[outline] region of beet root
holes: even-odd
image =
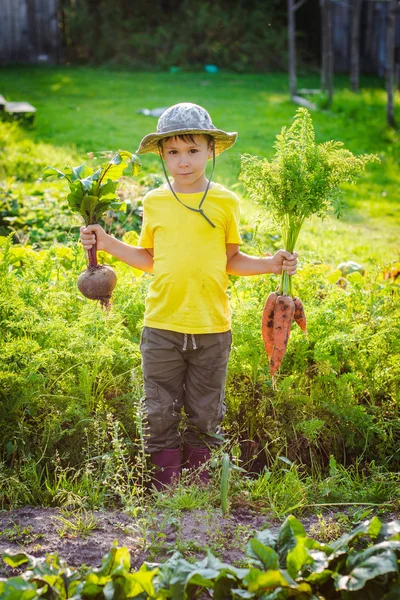
[[[99,300],[103,308],[109,308],[111,295],[117,281],[117,277],[115,271],[110,267],[106,265],[99,265],[93,266],[89,265],[87,269],[79,276],[77,284],[79,290],[86,298],[94,300]]]

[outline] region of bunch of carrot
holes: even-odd
[[[280,295],[276,292],[271,292],[268,297],[265,303],[262,316],[262,336],[265,349],[269,359],[269,366],[275,388],[275,376],[284,357],[290,335],[291,327],[293,320],[297,323],[307,336],[307,331],[306,318],[303,305],[299,298],[295,297]]]
[[[272,160],[262,159],[249,155],[242,155],[240,178],[256,202],[266,207],[276,225],[281,229],[286,250],[293,254],[298,236],[304,221],[314,215],[322,218],[332,212],[339,217],[343,208],[340,186],[343,182],[354,182],[364,170],[367,163],[379,159],[374,155],[355,156],[339,142],[331,141],[316,145],[313,123],[309,112],[304,108],[298,108],[293,123],[289,128],[283,127],[274,144],[276,152]],[[307,333],[304,309],[300,299],[294,296],[292,286],[292,277],[283,272],[279,289],[268,296],[264,307],[262,319],[262,335],[269,362],[270,371],[275,385],[275,377],[285,354],[293,320]]]

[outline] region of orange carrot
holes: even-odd
[[[290,330],[294,315],[295,307],[293,299],[289,296],[278,296],[275,307],[273,323],[273,339],[274,341],[272,354],[270,358],[270,372],[273,378],[274,386],[275,388],[275,375],[283,359],[286,349],[290,334]]]
[[[265,303],[262,315],[262,337],[264,342],[264,346],[269,359],[270,359],[272,353],[274,340],[273,339],[273,330],[274,322],[273,324],[275,306],[277,299],[277,293],[271,292],[268,297]]]
[[[307,336],[307,331],[306,318],[304,310],[304,308],[301,301],[298,297],[294,297],[294,307],[295,305],[294,319],[295,321],[304,332]]]

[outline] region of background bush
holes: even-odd
[[[286,19],[279,0],[270,0],[267,4],[262,0],[238,1],[234,3],[224,0],[209,2],[194,3],[189,0],[177,1],[156,1],[149,3],[113,2],[86,0],[61,0],[63,31],[66,58],[73,61],[124,65],[139,68],[168,68],[172,66],[201,69],[207,64],[215,64],[222,68],[239,71],[268,71],[286,68]]]

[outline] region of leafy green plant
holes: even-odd
[[[4,562],[14,569],[24,567],[28,568],[23,575],[0,579],[0,594],[8,600],[49,598],[57,596],[82,600],[114,598],[120,600],[131,598],[150,599],[187,599],[199,597],[203,591],[209,596],[226,600],[241,598],[266,600],[281,599],[359,600],[369,598],[376,600],[394,600],[400,591],[399,563],[400,557],[400,521],[384,524],[376,517],[366,521],[330,544],[321,543],[307,535],[303,525],[290,515],[277,531],[265,530],[257,532],[246,544],[246,564],[240,568],[223,562],[208,551],[206,557],[193,563],[185,560],[177,550],[165,563],[144,563],[139,571],[130,572],[130,556],[127,548],[115,547],[103,558],[101,568],[90,568],[84,573],[71,569],[55,554],[40,560],[24,553],[3,555]]]
[[[274,463],[270,469],[266,468],[262,474],[256,478],[246,480],[246,488],[249,493],[250,499],[254,501],[261,501],[264,510],[271,511],[276,517],[280,518],[296,510],[300,510],[307,504],[307,493],[309,485],[305,477],[301,475],[297,466],[285,457],[280,456],[275,459]]]
[[[22,545],[31,544],[39,539],[43,538],[43,534],[37,533],[32,533],[32,526],[23,527],[18,523],[11,521],[12,525],[3,529],[0,533],[0,537],[1,536],[10,541]]]
[[[356,157],[351,151],[344,148],[343,142],[331,141],[320,144],[316,144],[314,128],[311,116],[306,108],[298,108],[293,123],[289,128],[283,127],[274,144],[276,152],[271,161],[246,154],[242,156],[240,179],[255,201],[264,206],[276,224],[281,229],[286,251],[293,253],[301,229],[305,221],[314,215],[323,218],[332,211],[339,217],[344,209],[340,185],[346,182],[354,183],[369,162],[379,160],[376,155],[363,155]],[[292,279],[283,271],[279,293],[292,296]]]
[[[224,515],[228,513],[228,495],[229,489],[230,467],[230,459],[229,454],[225,453],[222,458],[222,465],[221,474],[220,489],[221,503],[222,511]]]
[[[343,143],[331,141],[321,144],[316,144],[313,123],[309,112],[304,108],[299,108],[291,128],[284,127],[275,142],[276,153],[270,162],[266,159],[260,160],[250,155],[242,156],[240,178],[255,200],[266,207],[275,222],[281,229],[286,251],[293,253],[301,229],[305,220],[314,215],[324,218],[332,209],[337,216],[341,215],[343,204],[340,197],[340,184],[347,182],[354,182],[371,160],[378,160],[376,156],[370,155],[354,156],[350,151],[343,148]],[[269,358],[269,366],[274,389],[276,389],[275,377],[285,354],[293,319],[307,335],[306,320],[302,303],[298,297],[293,297],[292,277],[283,269],[279,290],[270,293],[264,307],[262,321],[262,333],[265,349]]]
[[[70,191],[67,200],[72,211],[77,212],[82,216],[86,225],[96,224],[103,213],[110,208],[117,209],[126,208],[125,204],[120,202],[116,192],[121,176],[134,176],[140,171],[141,165],[136,155],[126,151],[117,151],[119,152],[95,171],[86,164],[75,167],[65,167],[63,172],[53,167],[48,167],[43,171],[42,179],[55,176],[66,179],[69,185]],[[98,264],[96,242],[88,252],[89,264],[87,270],[81,274],[78,280],[78,287],[83,295],[91,299],[100,300],[101,305],[108,308],[111,295],[116,283],[116,273],[111,267]]]
[[[93,514],[84,510],[77,510],[72,512],[65,509],[60,515],[53,517],[54,521],[56,521],[56,531],[61,538],[67,535],[70,537],[75,537],[85,539],[91,532],[97,528],[97,521]]]

